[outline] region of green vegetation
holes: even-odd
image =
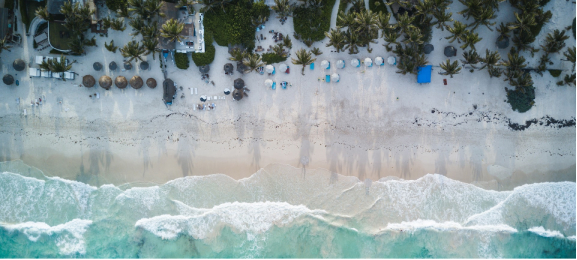
[[[191,55],[192,59],[196,66],[199,66],[208,65],[213,62],[215,55],[215,48],[212,43],[213,42],[212,33],[210,32],[205,31],[205,53],[192,53]]]
[[[272,52],[270,53],[264,53],[262,56],[262,61],[266,63],[267,64],[272,64],[281,62],[286,61],[287,57],[286,56],[282,56]]]
[[[48,22],[50,34],[49,35],[50,44],[55,48],[59,49],[60,50],[69,50],[69,45],[73,38],[69,37],[62,37],[60,36],[60,32],[68,32],[67,28],[65,27],[63,23],[55,22]]]
[[[300,39],[309,46],[314,42],[323,40],[325,37],[325,32],[329,31],[332,11],[336,0],[317,1],[309,0],[303,4],[295,8],[293,13],[294,17],[294,26],[295,34],[299,36],[294,38]]]
[[[14,1],[12,0],[6,0],[4,3],[4,8],[10,9],[13,10],[14,8]]]
[[[0,53],[4,50],[9,51],[10,53],[10,49],[13,47],[9,45],[7,45],[8,36],[3,37],[5,38],[0,39]]]
[[[386,5],[383,0],[369,0],[369,9],[375,13],[379,13],[380,12],[384,13],[388,13],[388,9],[387,9]],[[340,8],[339,11],[340,13]]]
[[[39,65],[40,69],[50,71],[53,73],[61,73],[71,70],[72,66],[76,61],[68,62],[65,57],[62,53],[59,62],[55,59],[51,59],[47,61],[43,61],[42,64]],[[65,81],[64,77],[61,78]]]
[[[214,39],[218,45],[225,46],[237,44],[241,44],[248,49],[253,49],[256,29],[256,25],[252,23],[253,19],[270,17],[270,9],[262,2],[253,3],[252,1],[234,0],[224,6],[225,11],[220,8],[213,8],[209,11],[205,13],[204,24],[206,30],[220,33],[214,34]]]
[[[573,21],[572,28],[572,32],[575,40],[576,36],[576,18],[574,18]]]
[[[562,71],[560,70],[548,70],[551,75],[551,76],[555,77],[559,77],[561,75]]]
[[[128,7],[128,1],[126,0],[105,0],[105,3],[109,10],[116,12],[119,10],[126,11]]]
[[[304,49],[300,49],[296,51],[295,56],[296,54],[296,59],[292,58],[292,63],[296,65],[302,65],[302,75],[304,75],[304,71],[305,67],[316,61],[316,58],[312,58],[312,53]]]
[[[507,102],[511,105],[513,110],[517,110],[518,112],[523,113],[529,110],[533,106],[535,97],[535,90],[533,86],[528,86],[524,92],[517,90],[511,90],[507,89]]]
[[[177,68],[182,69],[188,69],[189,65],[189,59],[187,54],[185,53],[175,53],[174,57]]]

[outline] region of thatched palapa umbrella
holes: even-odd
[[[139,64],[141,65],[139,65],[141,70],[148,70],[149,66],[148,62],[144,61]]]
[[[247,70],[247,66],[245,65],[241,62],[237,62],[237,71],[241,73],[242,74]]]
[[[200,72],[204,74],[208,73],[210,69],[209,65],[203,65],[205,66],[200,66],[199,69]]]
[[[126,88],[128,83],[125,77],[123,76],[117,76],[115,80],[115,84],[119,89],[123,89]]]
[[[98,62],[96,62],[93,64],[93,68],[97,71],[100,71],[102,68],[102,64]]]
[[[431,44],[426,44],[424,47],[424,52],[425,54],[429,54],[434,50],[434,46]]]
[[[139,76],[133,76],[130,81],[129,83],[134,89],[138,89],[142,87],[144,83],[141,77]]]
[[[14,77],[12,75],[8,74],[6,74],[5,76],[4,74],[3,80],[4,84],[9,85],[13,84],[14,82]]]
[[[230,63],[228,63],[224,65],[224,70],[226,73],[230,73],[233,72],[234,68],[232,64]]]
[[[448,57],[451,57],[456,56],[457,52],[457,50],[452,46],[449,46],[445,47],[444,51],[444,55]]]
[[[103,88],[107,90],[109,90],[111,88],[112,84],[112,80],[109,76],[105,75],[103,76],[101,76],[99,80],[99,85]]]
[[[147,86],[150,88],[155,88],[157,85],[157,83],[155,79],[153,78],[148,78],[146,82]]]
[[[21,59],[17,59],[13,62],[13,66],[16,71],[20,71],[24,70],[26,65],[24,61]]]
[[[93,76],[89,75],[85,75],[83,78],[82,84],[86,87],[89,88],[94,86],[96,82]]]
[[[132,67],[131,63],[127,62],[124,63],[124,68],[127,70],[131,70],[132,68]]]
[[[233,95],[233,99],[238,101],[242,99],[244,95],[244,92],[242,90],[236,89],[235,89],[232,94]]]
[[[117,68],[117,66],[116,62],[113,61],[109,63],[109,69],[113,71],[115,71]]]
[[[236,89],[240,89],[244,88],[245,84],[243,80],[239,78],[238,78],[234,80],[234,88]]]

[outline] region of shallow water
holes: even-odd
[[[368,182],[320,170],[306,171],[283,165],[271,165],[238,182],[225,175],[196,176],[177,179],[158,186],[138,187],[129,184],[120,186],[106,185],[95,187],[78,182],[45,176],[38,170],[16,161],[0,163],[0,237],[0,257],[88,257],[92,258],[113,257],[220,257],[304,257],[308,258],[375,257],[435,257],[439,258],[556,257],[575,258],[576,186],[574,182],[540,183],[520,186],[511,191],[492,191],[432,174],[413,181],[383,179],[379,181]]]

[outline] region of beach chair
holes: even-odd
[[[276,90],[276,82],[273,82],[271,89],[272,87],[272,90]]]
[[[290,74],[290,66],[287,66],[286,74]]]
[[[330,75],[326,75],[326,77],[325,81],[328,83],[330,83]]]
[[[281,85],[282,89],[286,89],[288,84],[286,81],[282,81],[284,82],[281,82]]]
[[[310,66],[310,70],[314,70],[314,63],[311,63]]]

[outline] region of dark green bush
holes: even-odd
[[[199,66],[208,65],[213,62],[215,55],[215,48],[212,43],[213,41],[212,34],[211,32],[207,32],[206,34],[205,32],[205,53],[192,53],[192,59],[196,66]]]
[[[554,77],[558,77],[560,76],[562,71],[560,70],[549,70],[549,73],[552,74],[550,75]]]
[[[319,41],[325,38],[324,33],[328,31],[330,27],[331,16],[334,5],[337,0],[326,0],[322,8],[318,9],[314,8],[309,8],[302,6],[296,7],[293,13],[294,20],[294,29],[296,33],[300,35],[301,40],[305,40],[309,39],[313,41]]]
[[[511,105],[513,110],[517,110],[518,112],[523,113],[529,110],[533,106],[535,97],[535,91],[533,86],[525,87],[525,91],[524,93],[518,89],[514,90],[507,90],[507,102]]]
[[[116,12],[119,9],[126,9],[128,5],[127,0],[105,0],[105,3],[109,10]]]
[[[369,10],[374,11],[372,12],[377,13],[381,12],[384,13],[388,13],[388,10],[384,1],[382,0],[369,0]],[[379,4],[376,4],[377,3]]]
[[[26,29],[28,29],[31,20],[28,16],[27,9],[26,0],[19,0],[20,11],[21,17],[22,22],[26,25]],[[9,1],[11,0],[6,0]],[[32,19],[34,18],[33,16]]]
[[[175,53],[174,57],[177,68],[182,69],[188,69],[189,65],[189,59],[187,54],[185,53]]]
[[[574,38],[575,40],[576,36],[576,18],[574,18],[572,26],[572,30]]]
[[[282,62],[287,60],[287,57],[285,57],[278,55],[275,53],[264,53],[262,56],[262,61],[266,63],[267,64],[272,64]]]
[[[4,8],[10,9],[13,10],[14,8],[14,0],[6,0],[4,4]]]

